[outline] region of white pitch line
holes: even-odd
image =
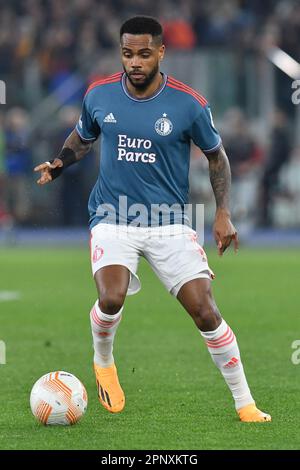
[[[14,291],[0,291],[0,302],[9,301],[19,300],[21,297],[21,296],[20,292]]]

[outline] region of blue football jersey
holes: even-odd
[[[221,139],[214,126],[210,108],[206,100],[199,93],[176,79],[163,74],[163,83],[153,96],[146,99],[138,99],[131,95],[126,86],[126,73],[117,73],[90,86],[84,98],[82,112],[76,130],[81,139],[86,142],[93,142],[100,136],[101,140],[100,165],[99,176],[89,198],[90,228],[99,223],[131,224],[137,221],[139,226],[151,226],[173,223],[187,223],[183,208],[188,203],[190,151],[191,140],[205,152],[213,152],[221,146]]]

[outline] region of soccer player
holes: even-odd
[[[211,291],[212,274],[204,251],[197,241],[195,232],[190,226],[183,208],[188,201],[188,177],[191,139],[208,158],[210,178],[216,201],[216,216],[213,230],[219,254],[223,254],[233,240],[236,251],[238,247],[237,232],[230,219],[229,196],[231,178],[229,163],[219,135],[214,126],[209,105],[204,97],[190,87],[160,71],[160,63],[163,59],[165,50],[162,40],[162,27],[154,18],[138,16],[130,19],[123,24],[120,31],[120,44],[124,73],[117,73],[92,84],[87,90],[83,103],[82,114],[76,127],[66,140],[60,154],[53,160],[37,166],[34,170],[42,172],[38,182],[42,185],[55,179],[65,168],[83,158],[97,138],[101,136],[101,155],[99,176],[90,196],[89,203],[91,238],[91,263],[99,297],[92,308],[90,316],[94,348],[94,367],[100,403],[110,412],[117,413],[125,407],[125,396],[119,382],[113,355],[114,337],[121,321],[125,297],[138,291],[140,287],[137,269],[140,256],[145,257],[166,287],[179,301],[194,321],[207,346],[213,360],[223,376],[232,394],[240,420],[246,422],[270,422],[271,417],[257,408],[247,383],[235,335],[218,310]]]

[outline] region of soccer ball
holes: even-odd
[[[44,425],[72,425],[78,422],[86,410],[88,401],[86,389],[79,379],[67,372],[61,371],[55,371],[42,376],[34,385],[31,391],[30,400],[30,404],[33,415]]]

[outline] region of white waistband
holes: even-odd
[[[119,225],[111,224],[99,223],[91,229],[91,234],[98,230],[110,232],[134,233],[158,235],[164,235],[168,234],[173,235],[189,233],[193,233],[195,231],[190,227],[183,224],[173,224],[155,227],[138,227],[127,225]]]

